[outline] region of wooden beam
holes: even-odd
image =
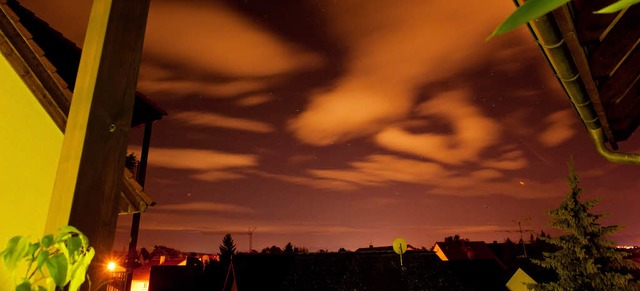
[[[617,98],[619,102],[615,103],[606,104],[608,107],[607,111],[610,112],[611,127],[617,140],[626,140],[635,131],[639,124],[640,120],[640,76],[637,76],[635,80],[633,80],[632,84],[621,98]]]
[[[575,17],[574,21],[578,37],[583,45],[588,45],[599,42],[602,36],[610,25],[616,18],[616,14],[594,14],[593,12],[615,2],[615,0],[601,0],[597,1],[589,0],[574,0],[572,2],[575,8]]]
[[[589,61],[594,78],[598,79],[603,77],[607,77],[614,74],[615,70],[628,54],[631,51],[637,46],[640,41],[640,5],[632,5],[622,16],[599,45],[595,48],[591,54]]]
[[[5,3],[0,6],[0,53],[2,53],[22,79],[57,126],[63,133],[66,124],[69,107],[69,100],[70,92],[66,89],[59,86],[54,79],[53,74],[46,69],[39,55],[35,53],[34,49],[35,44],[30,44],[31,40],[27,40],[19,31],[23,31],[28,34],[15,15],[12,16],[7,13],[13,13]]]
[[[94,287],[101,283],[104,273],[99,267],[111,253],[114,239],[124,162],[133,108],[133,104],[149,4],[149,0],[94,0],[92,8],[63,144],[47,225],[49,231],[66,224],[73,225],[88,236],[90,244],[97,250],[90,273]]]
[[[603,103],[616,103],[620,102],[621,98],[630,87],[640,74],[640,51],[640,47],[636,47],[625,60],[623,64],[619,66],[614,75],[613,75],[599,86],[600,95]]]

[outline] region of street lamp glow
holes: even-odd
[[[116,267],[116,263],[112,261],[110,261],[107,265],[107,270],[111,272],[115,271]]]

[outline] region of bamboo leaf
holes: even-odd
[[[614,13],[619,11],[627,7],[635,4],[640,3],[640,0],[620,0],[610,5],[595,12],[595,13],[599,14]]]
[[[487,39],[487,40],[495,36],[508,32],[521,25],[526,23],[531,20],[538,18],[570,1],[571,0],[529,0],[519,7],[505,20],[499,25]]]

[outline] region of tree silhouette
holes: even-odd
[[[587,212],[596,205],[599,200],[580,201],[580,194],[582,190],[578,187],[579,179],[574,168],[573,161],[568,162],[569,174],[567,181],[571,189],[559,208],[549,211],[552,222],[552,226],[566,233],[554,238],[545,237],[540,239],[560,248],[552,253],[544,253],[543,260],[531,260],[542,267],[553,269],[558,274],[558,281],[529,286],[538,290],[629,290],[632,277],[627,268],[635,268],[633,262],[624,259],[624,253],[615,250],[613,241],[607,238],[608,235],[618,230],[619,226],[602,226],[596,221],[603,216]]]
[[[222,243],[219,247],[220,254],[220,260],[224,265],[228,265],[231,260],[232,256],[236,254],[236,246],[231,236],[231,234],[226,234],[223,239]]]
[[[274,245],[270,247],[264,247],[266,248],[262,249],[261,253],[266,254],[279,254],[283,253],[283,250],[280,248]]]
[[[291,242],[288,242],[285,247],[284,250],[285,253],[289,253],[290,254],[294,253],[294,248]]]
[[[142,257],[142,261],[145,262],[151,260],[152,256],[151,255],[146,248],[142,247],[140,251],[140,256]]]

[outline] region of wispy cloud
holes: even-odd
[[[422,117],[441,118],[451,124],[454,131],[450,134],[422,133],[416,134],[404,129],[393,126],[385,129],[376,136],[376,142],[383,147],[392,150],[411,154],[448,164],[459,164],[466,161],[474,161],[478,159],[482,150],[498,141],[500,133],[500,128],[495,121],[482,115],[480,111],[468,102],[467,92],[461,91],[451,91],[442,94],[420,105],[417,109],[417,114]]]
[[[250,167],[257,165],[257,159],[254,155],[242,154],[236,154],[228,153],[212,150],[206,150],[187,148],[151,148],[149,158],[149,164],[159,167],[167,168],[182,169],[205,170]]]
[[[141,68],[140,80],[137,86],[147,94],[166,95],[173,97],[178,96],[187,96],[194,95],[219,98],[229,98],[256,92],[261,92],[267,88],[271,83],[263,80],[243,80],[243,79],[232,81],[218,81],[180,75],[174,75],[173,71],[167,71],[168,76],[154,78],[153,74],[158,72],[147,72],[150,65],[146,65]],[[166,93],[164,94],[156,94],[158,93]]]
[[[546,117],[544,121],[547,127],[538,137],[538,139],[545,147],[555,147],[565,142],[575,135],[575,130],[576,118],[575,113],[570,110],[560,110]]]
[[[362,186],[372,186],[384,184],[391,182],[427,183],[434,182],[434,177],[443,178],[447,176],[448,172],[439,165],[435,163],[406,159],[390,155],[371,155],[362,161],[350,162],[351,168],[343,169],[324,170],[314,169],[308,171],[313,175],[320,178],[338,180],[358,184]]]
[[[168,62],[187,64],[191,67],[238,76],[256,76],[275,75],[304,68],[311,68],[322,64],[322,59],[316,55],[288,42],[255,23],[251,19],[236,12],[221,2],[203,2],[164,1],[152,3],[149,14],[145,39],[145,53],[161,56]],[[178,19],[181,21],[170,21],[169,19]],[[167,36],[171,36],[171,41],[167,41]]]
[[[268,102],[274,99],[273,95],[267,94],[255,94],[257,95],[252,95],[239,99],[236,103],[237,105],[247,107],[260,105]]]
[[[189,125],[224,128],[261,133],[269,133],[274,131],[274,127],[267,123],[248,119],[230,117],[214,113],[195,111],[187,111],[174,114],[170,117],[181,122],[187,123]]]
[[[217,213],[221,212],[230,213],[239,213],[243,214],[255,212],[250,208],[243,206],[233,204],[210,202],[189,202],[191,203],[169,204],[161,204],[153,208],[156,211],[165,211],[198,212],[212,212]]]
[[[334,179],[326,179],[315,177],[311,177],[288,175],[271,173],[263,171],[252,170],[246,172],[262,177],[279,180],[286,182],[305,186],[309,186],[318,189],[325,189],[343,191],[353,190],[359,188],[355,185],[347,181]]]
[[[227,170],[210,170],[212,171],[207,171],[196,174],[191,175],[192,178],[203,181],[212,182],[217,181],[228,180],[239,179],[245,177],[243,174],[238,173]]]
[[[192,232],[206,234],[247,233],[247,226],[257,227],[260,234],[285,234],[289,235],[302,234],[333,234],[356,233],[361,232],[366,230],[366,228],[345,226],[344,224],[328,224],[294,221],[290,220],[286,221],[277,221],[253,218],[249,217],[243,218],[242,216],[234,218],[222,216],[217,216],[211,219],[202,219],[202,215],[190,212],[176,212],[169,216],[162,212],[145,212],[145,223],[141,228],[145,230],[158,230],[169,231]]]
[[[482,163],[484,166],[496,169],[507,170],[514,170],[521,169],[527,166],[528,162],[524,155],[522,151],[518,150],[514,150],[506,153],[497,158],[484,160]]]

